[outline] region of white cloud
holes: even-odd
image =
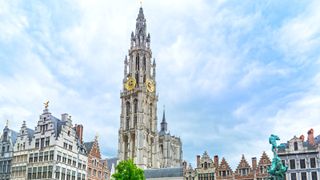
[[[285,53],[287,61],[292,61],[296,62],[300,64],[311,63],[310,59],[314,53],[312,52],[316,52],[320,45],[320,24],[318,23],[320,20],[320,13],[317,7],[320,7],[319,1],[313,1],[307,8],[304,12],[289,20],[283,24],[278,33],[276,38],[278,38],[277,42],[281,50]],[[319,54],[314,54],[316,55],[319,57]]]

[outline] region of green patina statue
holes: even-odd
[[[287,167],[283,165],[281,160],[278,156],[277,151],[277,149],[283,147],[280,145],[281,146],[277,146],[277,142],[276,141],[281,139],[276,135],[274,135],[272,134],[269,138],[269,142],[272,146],[272,150],[274,157],[273,156],[271,167],[268,168],[268,172],[271,177],[268,179],[273,180],[284,180],[284,177],[286,172],[288,168],[289,167]]]

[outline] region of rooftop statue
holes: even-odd
[[[276,135],[271,134],[271,135],[269,138],[269,142],[272,146],[272,150],[274,157],[273,156],[271,167],[268,168],[268,172],[271,177],[268,179],[273,180],[284,180],[285,174],[288,168],[288,167],[283,165],[282,162],[277,153],[277,149],[282,147],[281,145],[277,146],[277,142],[275,142],[281,139]]]

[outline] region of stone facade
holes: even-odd
[[[168,125],[166,121],[165,110],[163,112],[163,116],[161,124],[161,129],[159,133],[159,147],[160,155],[159,153],[160,161],[160,168],[173,167],[177,167],[181,166],[182,160],[182,143],[180,138],[175,136],[170,135],[170,132],[168,132],[167,127]]]
[[[146,20],[143,13],[143,9],[140,8],[136,23],[136,30],[131,35],[131,44],[128,55],[125,57],[124,68],[123,89],[120,95],[121,99],[121,109],[118,150],[118,156],[119,160],[133,159],[135,164],[144,169],[150,168],[171,167],[181,166],[182,160],[182,149],[181,140],[168,134],[159,134],[157,127],[158,123],[157,112],[157,106],[158,96],[156,93],[156,64],[154,58],[152,62],[152,52],[150,48],[150,34],[147,34]],[[161,145],[162,154],[160,154],[160,139],[162,146]],[[163,151],[167,148],[167,152]]]
[[[87,179],[90,180],[109,180],[110,178],[110,173],[108,169],[108,166],[107,161],[102,159],[101,156],[99,144],[98,142],[98,138],[96,137],[94,141],[84,143],[85,146],[87,151],[88,159],[87,165],[88,165]]]
[[[318,180],[320,172],[320,135],[315,138],[314,135],[314,130],[310,129],[308,132],[308,137],[305,142],[303,134],[299,138],[295,136],[290,140],[286,143],[282,144],[283,148],[278,150],[278,154],[284,164],[288,166],[288,170],[286,174],[286,180]]]
[[[11,166],[13,157],[13,153],[14,145],[16,141],[18,134],[18,133],[8,128],[8,123],[7,123],[4,129],[1,137],[0,146],[1,155],[0,158],[0,180],[9,180],[11,175]]]
[[[31,129],[26,126],[26,122],[24,121],[20,130],[16,143],[14,147],[13,159],[12,166],[12,172],[11,179],[16,180],[22,180],[26,179],[27,170],[28,162],[29,162],[28,155],[29,150],[31,147],[31,142],[34,135],[34,130]]]

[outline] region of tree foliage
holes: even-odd
[[[116,168],[116,173],[111,176],[116,180],[145,180],[144,173],[144,171],[136,166],[133,162],[132,160],[124,160],[119,163]]]

